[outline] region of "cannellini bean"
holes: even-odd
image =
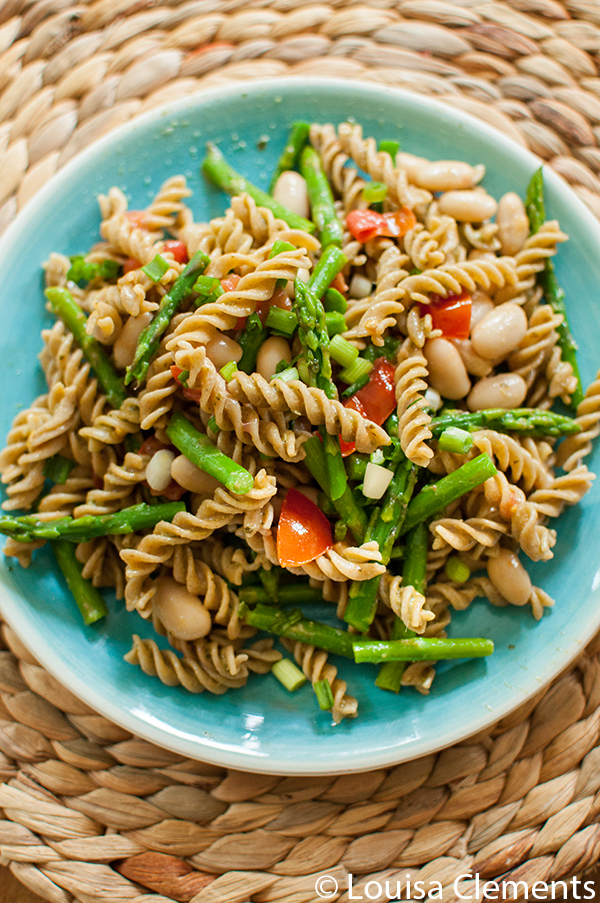
[[[419,187],[434,191],[446,191],[472,188],[485,172],[479,167],[475,169],[465,162],[452,160],[441,160],[428,163],[420,167],[416,173],[414,181]]]
[[[290,364],[292,357],[291,350],[289,344],[286,339],[280,336],[270,336],[263,344],[258,352],[256,364],[256,371],[268,381],[276,371],[277,364],[283,359]]]
[[[471,310],[470,327],[471,329],[488,313],[494,309],[494,304],[488,295],[478,289],[471,293]]]
[[[217,369],[232,361],[237,363],[241,358],[243,353],[241,347],[236,341],[225,335],[219,334],[207,343],[206,348],[207,357],[210,359]]]
[[[465,397],[471,388],[471,384],[464,364],[458,351],[451,342],[443,338],[428,339],[423,350],[428,364],[430,385],[445,398],[455,400]]]
[[[452,342],[457,349],[465,366],[468,373],[475,376],[482,377],[488,376],[492,370],[492,366],[489,361],[479,356],[473,349],[471,341],[467,339],[465,340],[453,339]]]
[[[299,280],[305,283],[309,282],[310,276],[310,271],[306,268],[299,268],[296,275]]]
[[[528,325],[527,317],[522,308],[516,304],[508,302],[496,307],[485,315],[471,330],[471,340],[474,351],[480,356],[489,360],[500,360],[504,358],[519,345],[525,335]]]
[[[403,152],[399,152],[396,156],[395,160],[396,166],[397,166],[405,171],[410,182],[415,182],[419,171],[423,166],[429,164],[430,161],[425,158]]]
[[[498,237],[501,243],[502,254],[513,256],[522,248],[529,234],[529,223],[523,202],[517,193],[508,192],[500,199],[496,221],[498,226]]]
[[[172,477],[171,469],[175,456],[169,449],[161,449],[154,454],[148,463],[146,469],[146,480],[150,488],[156,492],[161,492],[167,488],[171,481]]]
[[[209,474],[202,470],[194,464],[184,455],[180,455],[174,459],[171,468],[171,476],[181,487],[193,493],[202,494],[213,494],[216,488],[223,485]]]
[[[521,606],[527,603],[531,595],[532,587],[531,580],[526,570],[515,553],[507,549],[501,549],[497,557],[488,559],[487,566],[488,575],[491,582],[507,601],[514,605]]]
[[[116,366],[121,369],[124,369],[132,363],[134,356],[138,340],[142,332],[149,324],[153,317],[153,313],[149,311],[141,314],[136,317],[130,316],[127,320],[113,346],[113,353]]]
[[[275,199],[290,210],[300,216],[307,218],[310,216],[310,209],[306,183],[304,178],[298,173],[294,171],[283,171],[277,180],[273,193]]]
[[[370,280],[360,274],[355,274],[351,280],[349,288],[349,296],[352,298],[361,299],[367,297],[371,294],[373,286]]]
[[[476,383],[467,398],[467,405],[470,411],[476,411],[491,408],[497,408],[510,409],[519,407],[524,400],[527,393],[527,386],[524,380],[520,375],[512,373],[505,373],[485,378]]]
[[[168,631],[180,639],[190,641],[206,636],[211,630],[211,617],[209,612],[200,600],[198,596],[191,593],[182,585],[175,581],[172,577],[162,576],[157,579],[155,583],[156,590],[153,600],[153,608],[156,612],[160,620]]]
[[[452,190],[441,195],[439,199],[439,208],[441,213],[448,215],[461,222],[481,222],[495,215],[498,205],[494,198],[482,191],[476,190]]]

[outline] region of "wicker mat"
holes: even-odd
[[[45,672],[4,624],[0,655],[0,805],[0,859],[25,885],[54,903],[191,900],[200,903],[308,903],[319,900],[388,900],[384,882],[440,882],[444,902],[459,899],[452,885],[460,874],[545,883],[587,869],[600,857],[600,639],[593,642],[575,665],[552,686],[488,732],[441,752],[391,769],[343,777],[285,778],[233,772],[179,757],[132,736],[89,709]],[[259,77],[333,75],[399,86],[435,96],[493,124],[549,161],[600,218],[600,0],[372,0],[369,6],[342,0],[322,3],[299,0],[94,0],[5,0],[0,5],[0,223],[1,229],[61,165],[99,136],[154,105],[210,85]],[[460,892],[476,895],[468,880]],[[353,890],[348,892],[347,873],[354,874]]]

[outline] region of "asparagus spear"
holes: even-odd
[[[416,480],[416,466],[402,456],[385,496],[382,506],[374,509],[365,536],[365,542],[374,540],[378,542],[383,564],[388,565],[393,545],[400,532],[407,510],[408,503],[413,491]],[[349,593],[349,600],[344,616],[344,620],[362,633],[368,629],[374,618],[377,604],[376,598],[379,581],[379,576],[369,580],[353,583]]]
[[[306,182],[312,218],[316,225],[319,239],[324,247],[332,244],[341,246],[343,237],[343,228],[336,214],[332,192],[327,177],[323,171],[319,154],[310,146],[306,146],[303,150],[300,157],[300,171]]]
[[[82,576],[83,565],[77,560],[75,547],[73,543],[66,540],[56,540],[50,544],[56,560],[81,613],[85,624],[90,625],[108,614],[108,610],[100,593],[91,582]]]
[[[309,137],[310,123],[300,121],[293,124],[286,143],[275,169],[269,188],[270,193],[272,194],[278,179],[282,172],[294,169],[297,164],[299,156]]]
[[[461,638],[451,639],[415,637],[407,639],[384,641],[360,638],[353,641],[354,658],[357,663],[372,662],[424,661],[488,656],[494,652],[494,645],[491,640],[482,638]]]
[[[367,518],[365,512],[357,503],[350,488],[347,484],[342,495],[334,500],[331,493],[331,489],[322,442],[317,436],[313,436],[303,444],[305,454],[304,463],[340,516],[341,520],[347,525],[358,543],[362,542],[367,528]]]
[[[267,335],[268,330],[264,328],[257,313],[253,313],[247,319],[245,328],[238,340],[239,343],[242,348],[242,356],[238,364],[238,369],[246,373],[250,374],[255,371],[257,355],[260,348]]]
[[[69,291],[65,288],[55,286],[46,289],[45,294],[55,313],[62,320],[73,335],[93,369],[111,405],[115,408],[120,408],[126,397],[126,391],[123,381],[116,373],[103,346],[95,339],[86,332],[87,318]]]
[[[577,379],[577,386],[571,397],[571,407],[576,408],[583,399],[584,395],[576,356],[577,346],[570,329],[566,310],[564,293],[556,278],[554,265],[551,259],[547,259],[543,270],[538,277],[538,281],[544,293],[545,299],[555,312],[563,316],[563,321],[557,329],[558,335],[558,342],[563,360],[571,364],[574,374]],[[545,220],[544,192],[542,166],[534,174],[529,184],[526,194],[525,204],[530,226],[531,235],[537,233]]]
[[[434,483],[425,486],[408,504],[404,523],[400,530],[400,534],[404,534],[421,522],[428,519],[449,504],[497,473],[492,459],[484,453],[465,463],[461,467]]]
[[[206,176],[216,185],[231,195],[243,193],[249,194],[258,205],[270,209],[276,217],[284,220],[292,228],[314,233],[315,227],[311,221],[294,213],[279,203],[271,196],[254,185],[243,176],[235,171],[225,160],[223,156],[216,146],[209,142],[207,146],[207,155],[202,164],[202,169]]]
[[[133,532],[152,529],[161,521],[171,521],[178,512],[185,510],[185,504],[181,502],[169,502],[150,505],[144,503],[122,509],[114,514],[98,515],[89,515],[79,518],[66,517],[49,521],[41,521],[33,515],[17,516],[3,515],[0,519],[0,533],[10,536],[19,541],[26,542],[38,539],[54,540],[61,538],[77,543],[87,541],[98,536],[127,534]]]
[[[243,587],[238,591],[239,601],[251,604],[261,604],[286,606],[292,604],[308,604],[323,601],[322,593],[318,588],[314,588],[305,582],[280,585],[273,596],[265,586],[253,586]]]
[[[404,554],[402,577],[403,586],[413,586],[417,592],[424,594],[426,582],[426,570],[428,539],[428,531],[426,522],[422,522],[407,533]],[[401,686],[401,681],[405,666],[404,662],[390,662],[382,663],[376,682],[377,687],[399,693]],[[396,617],[393,625],[390,640],[408,639],[417,635],[406,626],[400,617]]]
[[[336,393],[335,387],[331,380],[332,372],[329,351],[330,342],[325,319],[325,312],[321,302],[309,288],[307,284],[296,278],[295,283],[295,298],[293,304],[293,309],[298,319],[298,334],[304,353],[304,357],[308,371],[309,384],[324,390],[329,397],[334,397]]]
[[[167,434],[171,441],[190,461],[222,483],[231,491],[240,494],[244,494],[250,491],[255,483],[249,471],[236,463],[220,451],[205,434],[200,433],[181,412],[175,411],[167,428]]]
[[[457,427],[464,430],[473,431],[483,428],[491,429],[501,432],[517,432],[536,437],[550,436],[557,437],[580,432],[581,428],[573,419],[550,411],[531,408],[522,408],[511,410],[497,408],[470,412],[458,410],[451,410],[433,418],[429,426],[434,438],[438,438],[447,427]]]
[[[304,618],[300,609],[295,609],[283,611],[272,606],[258,605],[250,610],[244,603],[239,609],[240,617],[246,624],[271,633],[320,648],[351,658],[353,657],[352,642],[352,635],[342,630],[331,627],[325,624]]]
[[[309,279],[308,285],[312,292],[320,299],[324,296],[333,280],[342,270],[347,263],[347,259],[339,247],[332,245],[328,245],[323,251]]]
[[[145,378],[150,362],[158,349],[161,337],[167,328],[170,321],[178,308],[192,293],[194,284],[199,274],[204,272],[210,261],[209,257],[201,252],[197,251],[176,280],[168,293],[163,296],[158,309],[152,321],[143,331],[139,337],[133,361],[126,371],[125,383],[127,384],[136,378],[139,382]]]

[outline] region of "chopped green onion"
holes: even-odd
[[[280,372],[276,372],[271,378],[271,380],[276,379],[280,379],[286,382],[299,379],[299,373],[296,367],[288,367]]]
[[[308,385],[310,381],[310,374],[308,366],[305,360],[302,358],[298,360],[296,365],[301,381]]]
[[[238,369],[236,362],[230,361],[221,368],[219,372],[227,382],[230,382],[233,378]]]
[[[330,345],[330,354],[333,359],[344,368],[349,368],[357,359],[359,354],[358,349],[340,335],[335,335],[332,339]]]
[[[142,270],[153,282],[158,283],[169,269],[169,264],[161,255],[157,254],[150,263],[143,267]]]
[[[307,679],[301,670],[289,659],[283,658],[274,663],[271,669],[272,673],[288,691],[292,692],[298,689],[306,683]]]
[[[74,461],[68,459],[57,453],[46,461],[43,470],[43,476],[57,484],[64,484],[66,481],[71,471],[76,465]]]
[[[400,343],[400,340],[388,335],[385,338],[382,346],[377,346],[370,343],[362,354],[364,358],[373,362],[380,357],[387,357],[391,362],[395,362],[398,348]]]
[[[468,432],[457,427],[447,427],[441,434],[439,438],[439,448],[443,451],[464,454],[468,452],[473,446],[474,442],[472,435]]]
[[[120,269],[120,265],[116,260],[107,259],[98,264],[98,275],[104,280],[115,278],[117,277]]]
[[[457,556],[450,556],[447,560],[445,566],[445,573],[449,579],[456,583],[463,583],[469,579],[471,575],[471,572],[468,566]]]
[[[342,392],[340,397],[345,400],[355,394],[363,388],[368,383],[370,378],[368,373],[365,374],[353,383],[343,392]]]
[[[70,257],[71,266],[67,273],[67,279],[73,282],[78,283],[82,281],[90,281],[97,277],[104,279],[113,279],[119,274],[120,264],[116,261],[108,259],[99,263],[87,262],[82,255],[78,255]]]
[[[269,254],[269,260],[276,256],[282,253],[293,251],[296,249],[291,243],[280,240],[275,241],[271,250]]]
[[[409,272],[410,277],[411,276],[416,275],[420,275],[422,272],[421,268],[415,267]]]
[[[330,337],[334,337],[345,331],[348,328],[344,317],[342,313],[335,311],[325,312],[325,322],[328,333]]]
[[[269,309],[265,325],[270,328],[282,333],[286,336],[292,336],[298,325],[298,319],[294,312],[279,308],[272,305]]]
[[[336,289],[330,287],[325,292],[323,298],[323,306],[326,312],[332,312],[336,311],[343,314],[347,311],[347,301],[343,294]]]
[[[359,357],[350,365],[339,373],[339,379],[349,384],[353,383],[370,372],[374,365],[369,361]]]
[[[369,455],[354,452],[345,459],[345,464],[348,474],[349,480],[356,482],[360,482],[364,480],[367,465],[369,462]]]
[[[216,419],[213,415],[209,420],[207,424],[207,428],[215,434],[219,432],[220,428],[217,423]]]
[[[384,183],[378,182],[371,182],[366,185],[362,192],[362,197],[367,204],[383,201],[387,195],[387,187]]]
[[[334,699],[330,684],[326,679],[316,681],[313,685],[313,688],[315,692],[320,709],[326,711],[331,710],[334,704]]]
[[[400,142],[391,140],[384,140],[379,142],[379,151],[383,151],[388,153],[392,158],[393,161],[395,161],[396,154],[400,151]]]
[[[212,303],[218,299],[224,292],[219,279],[216,277],[211,277],[204,275],[200,275],[193,286],[193,290],[198,296],[194,301],[196,308],[207,303]]]

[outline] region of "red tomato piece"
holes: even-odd
[[[342,273],[338,273],[335,278],[331,282],[329,287],[334,289],[345,295],[349,288],[347,283]]]
[[[344,402],[344,406],[359,412],[361,416],[381,426],[395,409],[396,405],[394,377],[395,368],[386,357],[380,357],[375,362],[369,376],[369,382],[361,389]],[[345,442],[340,435],[340,447],[344,457],[352,453],[355,449],[355,442]]]
[[[238,274],[232,273],[222,279],[220,284],[224,292],[229,292],[234,290],[237,286],[241,278]]]
[[[128,258],[123,264],[123,273],[125,274],[133,270],[141,268],[141,262],[134,258]]]
[[[147,228],[147,215],[146,211],[142,210],[130,210],[132,211],[127,211],[125,215],[126,217],[134,227],[145,229]]]
[[[163,251],[170,252],[173,256],[176,262],[183,264],[189,261],[188,251],[184,242],[173,240],[168,240],[163,243]]]
[[[416,225],[416,217],[411,209],[403,205],[399,210],[384,214],[369,209],[363,210],[354,210],[349,213],[346,219],[347,227],[355,239],[364,244],[376,236],[401,237]]]
[[[440,329],[445,338],[468,339],[470,331],[471,309],[472,304],[470,294],[464,289],[462,293],[443,298],[437,295],[432,295],[430,305],[420,305],[421,316],[430,313],[434,329]]]
[[[187,387],[183,387],[183,394],[186,399],[198,404],[199,404],[202,396],[202,390]]]
[[[179,377],[184,371],[183,369],[175,365],[171,365],[170,370],[172,375],[174,379],[179,381]]]
[[[140,448],[138,453],[141,455],[146,455],[153,456],[157,451],[171,447],[160,442],[154,434],[145,439]]]
[[[314,560],[333,546],[332,529],[330,523],[317,506],[305,496],[293,488],[289,488],[282,506],[277,532],[277,554],[282,567],[297,567]]]
[[[179,501],[185,493],[187,491],[174,480],[171,480],[170,484],[163,490],[159,491],[155,491],[148,487],[149,491],[152,496],[161,496],[171,501]]]

